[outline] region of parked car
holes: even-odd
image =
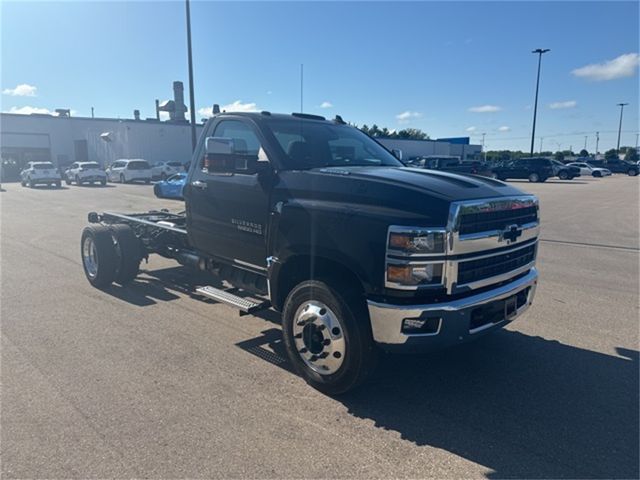
[[[555,160],[550,160],[552,164],[554,175],[563,180],[570,180],[576,177],[581,176],[581,172],[578,167],[570,166],[559,161]]]
[[[357,386],[373,371],[378,350],[412,353],[459,345],[510,324],[532,304],[538,276],[535,266],[539,231],[538,199],[511,186],[483,177],[434,171],[427,173],[406,166],[374,140],[337,117],[334,122],[309,114],[282,115],[259,112],[214,115],[205,125],[184,187],[185,207],[182,212],[156,211],[137,213],[90,212],[80,239],[82,264],[88,282],[101,289],[115,281],[123,286],[138,275],[141,260],[155,253],[201,271],[213,271],[232,288],[201,285],[193,293],[234,307],[244,315],[272,309],[282,313],[282,341],[292,367],[311,385],[327,394],[340,394]],[[458,359],[459,350],[450,353]]]
[[[77,185],[81,185],[85,183],[93,184],[94,183],[99,183],[103,186],[106,185],[107,175],[104,170],[101,169],[99,164],[95,162],[75,162],[69,166],[64,175],[66,184],[69,185],[74,181]]]
[[[184,167],[182,163],[178,162],[171,161],[167,162],[160,162],[156,163],[151,166],[152,174],[152,179],[156,179],[165,180],[169,177],[173,175],[184,171]]]
[[[581,175],[585,175],[589,176],[598,177],[611,176],[612,172],[606,168],[594,167],[588,163],[584,162],[573,162],[568,164],[568,166],[572,166],[576,167],[580,169]]]
[[[161,180],[154,185],[154,193],[156,197],[161,198],[183,199],[183,190],[186,180],[187,174],[183,172],[171,176],[165,180]]]
[[[614,159],[606,161],[600,160],[593,160],[589,162],[592,166],[605,168],[609,170],[613,173],[624,173],[630,176],[637,176],[640,172],[640,166],[632,162],[628,162],[624,160]]]
[[[482,162],[478,161],[462,162],[458,156],[421,156],[409,159],[407,166],[443,171],[454,173],[468,174],[472,174],[495,178],[495,174],[491,168]]]
[[[138,181],[142,181],[146,183],[150,183],[152,178],[151,168],[149,164],[146,160],[138,159],[121,159],[116,161],[107,168],[106,172],[108,180],[112,182],[117,182],[124,183]]]
[[[492,168],[497,178],[504,181],[510,179],[527,179],[531,182],[543,182],[554,175],[554,171],[550,160],[545,158],[524,158],[515,160],[508,161],[499,166]]]
[[[31,188],[39,184],[44,184],[51,186],[61,187],[61,176],[55,166],[50,162],[28,162],[25,169],[22,170],[20,174],[22,186],[28,186]]]

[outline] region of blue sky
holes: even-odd
[[[539,47],[552,49],[543,58],[537,137],[543,136],[543,149],[582,148],[586,134],[589,151],[595,148],[595,131],[600,131],[600,152],[615,146],[619,109],[615,104],[626,101],[622,144],[635,144],[638,125],[638,66],[639,2],[282,2],[196,2],[191,3],[197,119],[202,118],[213,103],[239,108],[291,112],[300,110],[300,63],[304,64],[304,111],[332,116],[339,113],[345,120],[397,129],[415,126],[435,138],[470,135],[477,144],[485,131],[487,149],[529,149],[537,59],[530,51]],[[172,80],[183,80],[188,95],[184,2],[4,2],[1,11],[1,111],[27,112],[71,108],[77,116],[89,116],[93,105],[97,116],[131,118],[134,107],[141,110],[143,118],[154,115],[154,98],[169,99]]]

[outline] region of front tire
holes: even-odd
[[[81,240],[81,257],[84,271],[87,279],[91,285],[97,288],[104,288],[110,285],[114,281],[118,264],[118,260],[114,243],[112,233],[108,227],[101,225],[89,225],[83,230]]]
[[[56,188],[59,188],[57,189],[61,188],[62,184],[61,185],[61,181],[56,181],[55,184]]]
[[[106,186],[107,182],[106,178],[103,179],[99,181],[101,182],[99,182],[101,186],[104,186],[102,187]]]
[[[598,171],[594,171],[596,172],[593,172],[593,177],[598,178],[602,177],[602,173]]]
[[[321,281],[310,280],[298,284],[289,294],[284,304],[282,328],[285,346],[290,360],[296,371],[314,388],[329,395],[338,395],[356,387],[364,381],[375,367],[376,351],[372,336],[368,315],[362,297],[354,293],[344,295],[333,289]]]
[[[124,175],[122,174],[120,174],[119,180],[120,178],[120,183],[122,184],[126,183],[126,180]]]
[[[35,184],[30,177],[27,181],[27,184],[29,188],[35,188]]]
[[[80,179],[79,176],[76,175],[75,178],[75,182],[77,186],[81,186],[81,184],[82,184]]]
[[[633,169],[629,169],[628,171],[628,175],[630,176],[634,176],[638,175],[638,171]]]
[[[569,175],[567,171],[563,170],[559,172],[558,176],[561,180],[565,180],[569,179]]]
[[[540,177],[536,172],[529,174],[528,179],[530,182],[535,183],[540,182]]]

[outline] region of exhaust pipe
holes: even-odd
[[[206,259],[198,255],[191,252],[185,251],[181,251],[177,254],[176,259],[177,261],[184,266],[198,270],[205,271],[206,269]]]

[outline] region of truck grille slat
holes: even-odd
[[[460,220],[459,231],[460,235],[499,230],[503,230],[510,225],[515,224],[521,225],[538,221],[537,206],[532,206],[515,209],[484,212],[469,213],[465,213],[460,216]]]
[[[466,284],[485,279],[515,270],[528,264],[534,261],[535,257],[535,244],[518,250],[480,259],[461,262],[458,267],[458,277],[457,281],[458,285]]]

